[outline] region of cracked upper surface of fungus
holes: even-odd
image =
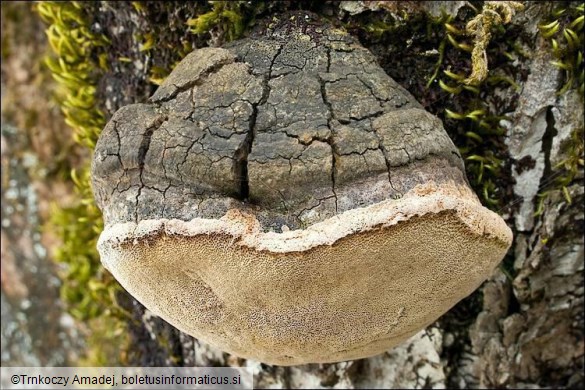
[[[97,144],[92,167],[93,189],[107,226],[98,243],[103,263],[137,299],[180,329],[211,342],[235,354],[277,364],[336,361],[379,353],[423,328],[478,286],[504,256],[512,235],[500,217],[483,208],[466,183],[462,159],[437,118],[427,112],[378,66],[372,54],[346,33],[301,13],[276,20],[250,36],[221,48],[196,49],[180,63],[146,104],[135,104],[120,109],[104,129]]]
[[[401,172],[400,167],[418,164],[420,175],[425,173],[424,161],[445,166],[432,173],[436,181],[454,180],[464,182],[461,157],[437,119],[422,109],[412,96],[384,73],[371,53],[342,31],[300,20],[298,28],[286,33],[277,29],[262,36],[238,41],[225,48],[205,48],[194,51],[181,62],[147,103],[127,106],[118,111],[105,128],[96,147],[93,172],[95,194],[107,224],[157,218],[220,218],[232,207],[245,208],[258,217],[264,230],[281,231],[282,225],[294,229],[329,218],[341,212],[402,195],[425,179],[410,178],[412,172]]]

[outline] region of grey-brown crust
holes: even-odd
[[[92,179],[95,195],[107,224],[160,218],[188,220],[195,218],[220,218],[232,207],[255,214],[265,231],[279,231],[283,225],[295,229],[321,221],[346,210],[401,196],[423,180],[431,178],[438,183],[466,183],[461,157],[443,129],[440,121],[428,113],[378,66],[372,54],[343,31],[313,21],[291,20],[279,22],[252,37],[235,42],[224,48],[201,48],[188,55],[176,68],[147,103],[128,106],[117,112],[102,133],[95,150]]]

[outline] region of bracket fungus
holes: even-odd
[[[106,224],[97,245],[104,265],[137,300],[177,328],[233,354],[273,364],[286,365],[356,359],[381,353],[426,327],[481,284],[505,255],[513,236],[501,217],[482,206],[468,184],[461,156],[440,123],[380,68],[373,55],[345,32],[302,15],[279,20],[245,38],[219,48],[199,48],[182,60],[147,103],[126,106],[117,111],[100,135],[92,166],[93,189]]]

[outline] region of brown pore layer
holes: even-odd
[[[379,209],[388,223],[378,223],[376,205],[346,213],[322,224],[355,231],[328,243],[328,227],[316,225],[314,237],[307,232],[261,233],[254,217],[234,213],[218,221],[157,221],[149,228],[146,220],[138,227],[134,223],[117,225],[105,231],[99,246],[103,262],[128,291],[155,313],[183,331],[212,343],[230,353],[272,364],[288,365],[315,362],[328,362],[361,358],[382,352],[422,329],[479,286],[504,255],[511,241],[509,230],[497,217],[474,202],[457,200],[430,188],[420,188],[417,194],[410,194],[395,203],[396,212],[388,213],[388,205]],[[409,205],[418,203],[416,210],[429,210],[420,214],[413,214]],[[369,227],[361,224],[359,214],[372,223]],[[301,240],[294,239],[305,233]]]

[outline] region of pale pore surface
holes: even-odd
[[[103,262],[135,297],[156,313],[181,330],[210,342],[231,353],[273,364],[288,365],[312,362],[328,362],[361,358],[382,352],[422,329],[479,286],[504,255],[511,241],[511,233],[499,217],[477,203],[474,198],[454,198],[455,188],[438,189],[431,186],[422,186],[402,199],[347,212],[302,231],[279,233],[262,233],[255,218],[232,213],[219,220],[167,221],[146,221],[114,225],[108,228],[100,239],[99,247]],[[335,225],[343,233],[335,237],[326,232]],[[355,234],[343,234],[354,229]]]

